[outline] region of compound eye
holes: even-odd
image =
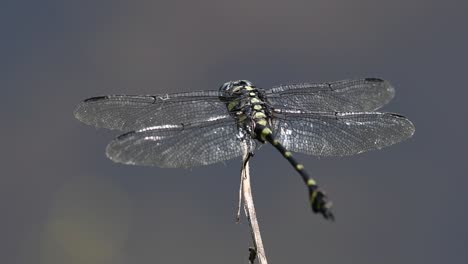
[[[242,80],[242,82],[243,82],[245,86],[253,86],[253,83],[247,80]]]
[[[222,91],[228,91],[230,89],[231,85],[232,82],[228,82],[224,83],[224,84],[220,86],[219,90]]]

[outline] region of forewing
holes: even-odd
[[[302,109],[310,111],[321,111],[326,112],[330,111],[345,112],[364,112],[373,111],[388,103],[394,96],[395,92],[394,88],[386,81],[374,78],[366,78],[368,79],[350,80],[346,80],[328,83],[307,83],[284,85],[274,87],[266,91],[267,101],[275,108],[281,108]]]
[[[273,127],[275,136],[284,146],[287,150],[318,156],[343,156],[356,154],[389,146],[411,137],[415,130],[413,124],[406,118],[400,115],[389,113],[366,112],[358,113],[312,113],[290,110],[283,110],[282,114],[273,120]]]
[[[90,98],[80,103],[77,107],[74,113],[76,118],[85,123],[92,126],[125,131],[129,131],[142,129],[149,126],[172,125],[194,123],[216,119],[228,113],[225,104],[219,99],[219,92],[215,91],[201,91],[196,92],[149,96],[112,95]]]
[[[143,165],[152,165],[167,168],[186,168],[211,164],[231,159],[242,155],[240,140],[237,138],[238,129],[234,119],[228,115],[222,119],[185,126],[181,125],[167,125],[151,127],[127,133],[118,137],[107,146],[106,153],[109,158],[113,161],[126,164]]]

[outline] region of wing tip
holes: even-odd
[[[104,128],[112,130],[121,130],[119,131],[125,130],[125,122],[116,118],[113,123],[106,122],[103,118],[102,114],[96,109],[95,103],[99,103],[109,99],[113,96],[97,96],[95,97],[87,98],[79,103],[76,107],[73,112],[74,117],[81,122],[87,125],[93,126],[96,128]],[[99,104],[96,105],[99,106]]]
[[[86,115],[87,111],[86,110],[86,105],[93,102],[100,101],[108,99],[108,96],[96,96],[98,97],[94,97],[88,98],[80,102],[77,106],[73,112],[74,116],[80,121],[86,124],[91,125],[92,123],[87,120]]]
[[[414,123],[407,118],[406,117],[404,118],[407,125],[406,128],[406,132],[405,130],[407,138],[405,139],[408,139],[412,137],[415,133],[415,127]]]
[[[74,117],[80,121],[84,123],[89,125],[85,117],[86,111],[85,109],[84,111],[84,105],[86,101],[81,101],[76,107],[73,112]]]
[[[415,127],[414,123],[407,118],[407,117],[400,114],[394,113],[384,113],[384,115],[385,115],[398,120],[401,124],[402,128],[405,129],[401,132],[403,132],[405,136],[401,141],[410,138],[414,135],[415,131]]]
[[[382,100],[383,104],[384,105],[390,102],[395,96],[395,94],[396,90],[390,82],[381,78],[375,77],[368,77],[370,78],[365,78],[364,81],[371,83],[372,83],[375,88],[380,90],[379,95],[379,96],[383,101]],[[373,109],[376,110],[381,107],[380,105],[377,109]]]
[[[121,135],[110,142],[109,143],[106,147],[105,152],[106,157],[112,161],[116,163],[119,163],[127,165],[137,165],[136,163],[131,160],[127,159],[122,159],[121,154],[120,156],[121,151],[119,151],[119,141],[121,141],[123,136],[127,135],[132,132],[130,132],[122,135]]]
[[[388,81],[384,80],[383,83],[384,88],[385,88],[388,95],[388,101],[389,101],[394,98],[396,90],[395,89],[392,84]]]

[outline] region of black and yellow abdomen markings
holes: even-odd
[[[265,142],[266,141],[268,136],[271,135],[272,135],[272,133],[271,129],[266,126],[264,127],[263,127],[260,133],[260,135],[261,141]]]
[[[265,119],[261,119],[256,122],[256,123],[262,126],[266,126],[267,124],[267,120]]]
[[[256,126],[257,135],[261,137],[259,138],[262,142],[267,141],[273,145],[290,163],[299,173],[302,177],[305,183],[309,186],[312,184],[315,185],[315,181],[310,177],[304,169],[304,166],[298,162],[293,156],[292,152],[288,151],[278,140],[274,138],[272,130],[267,126],[263,124],[266,124],[266,120],[262,118],[261,123],[257,121],[257,128]]]
[[[307,185],[309,186],[313,186],[317,185],[315,180],[311,178],[307,181]]]
[[[266,117],[265,113],[261,112],[257,112],[253,115],[254,119],[265,119]]]
[[[266,127],[260,127],[261,131],[260,136],[262,140],[267,141],[273,145],[289,162],[301,176],[309,191],[309,197],[312,208],[315,213],[320,213],[327,219],[333,220],[334,217],[330,210],[331,204],[328,200],[324,193],[319,188],[315,180],[311,177],[309,175],[305,169],[303,164],[299,163],[293,156],[293,154],[284,147],[278,140],[274,138],[273,134],[270,128]]]

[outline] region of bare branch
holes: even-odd
[[[244,212],[249,223],[252,239],[254,244],[254,248],[249,248],[250,253],[249,258],[250,263],[253,264],[256,258],[258,258],[260,264],[267,264],[267,261],[264,249],[259,227],[257,219],[252,195],[251,190],[250,179],[249,160],[251,156],[248,150],[247,142],[242,142],[243,156],[242,162],[241,179],[241,183],[242,195],[239,197],[243,198],[244,206]],[[238,210],[238,218],[240,213]]]

